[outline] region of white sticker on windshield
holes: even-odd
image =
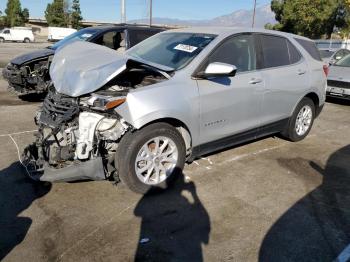
[[[84,38],[88,38],[92,36],[92,34],[90,34],[86,33],[81,36]]]
[[[174,49],[187,52],[190,53],[194,52],[194,51],[199,48],[194,46],[183,44],[179,44],[175,47],[174,48]]]

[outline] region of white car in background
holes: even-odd
[[[70,28],[53,27],[49,27],[48,30],[48,41],[52,41],[52,42],[61,40],[70,35],[76,32],[78,30]]]
[[[341,49],[319,49],[321,56],[323,61],[331,65],[342,59],[344,57],[350,54],[350,50],[343,48]]]
[[[350,54],[335,62],[332,66],[329,67],[329,74],[327,79],[328,87],[327,85],[326,95],[329,97],[334,97],[349,100],[350,102]]]
[[[16,42],[14,41],[21,42],[26,42],[24,43],[34,42],[35,40],[33,33],[31,28],[21,27],[16,27],[12,28],[6,28],[1,31],[0,32],[0,43],[2,43],[6,41],[11,41]]]

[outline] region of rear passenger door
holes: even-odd
[[[296,47],[286,38],[280,36],[264,34],[259,35],[260,41],[261,54],[263,62],[261,74],[262,73],[265,84],[263,96],[261,125],[265,125],[289,118],[291,115],[294,107],[300,98],[308,88],[309,84],[309,75],[306,62]]]

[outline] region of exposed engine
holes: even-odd
[[[95,160],[101,162],[103,170],[96,171],[95,173],[103,173],[103,179],[111,177],[116,174],[116,167],[114,161],[115,154],[118,148],[118,144],[123,135],[128,131],[132,131],[133,127],[130,125],[115,112],[114,108],[120,104],[125,102],[128,92],[132,89],[156,83],[160,81],[164,81],[166,77],[156,71],[145,68],[133,68],[122,73],[95,93],[76,98],[57,93],[53,86],[50,87],[42,107],[37,113],[35,120],[38,127],[37,137],[35,143],[26,148],[24,154],[24,161],[27,166],[28,171],[39,180],[50,181],[56,181],[54,176],[57,176],[57,180],[70,181],[85,178],[91,178],[83,172],[84,176],[74,177],[60,179],[55,171]],[[48,179],[45,175],[48,171],[52,173]]]

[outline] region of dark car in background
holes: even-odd
[[[46,94],[50,81],[49,68],[54,54],[56,50],[66,45],[75,41],[85,41],[105,46],[112,49],[116,50],[116,52],[121,53],[133,46],[153,35],[165,30],[164,28],[156,27],[137,26],[125,25],[112,25],[108,26],[99,26],[86,28],[78,31],[49,47],[22,55],[15,58],[6,66],[2,73],[4,77],[9,83],[9,89],[17,94],[21,97],[32,94]]]

